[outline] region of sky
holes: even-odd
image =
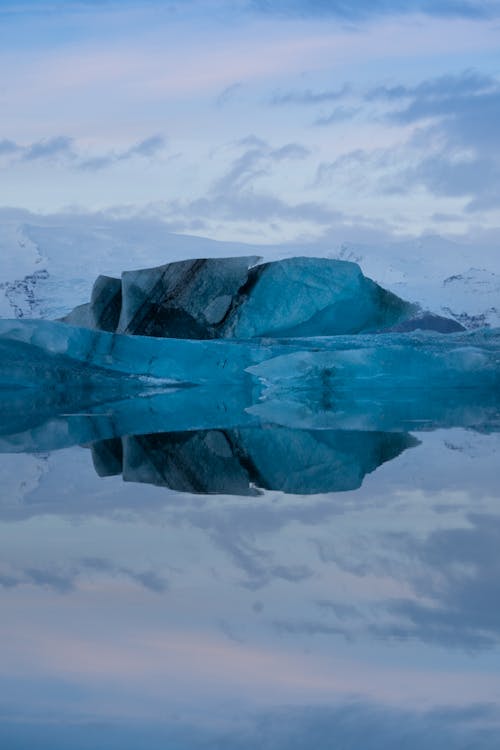
[[[500,3],[495,0],[377,0],[348,3],[342,0],[196,0],[161,2],[155,0],[10,2],[0,1],[0,206],[53,214],[73,212],[160,219],[170,230],[225,240],[261,243],[372,236],[406,237],[432,233],[466,237],[499,229],[500,167]]]

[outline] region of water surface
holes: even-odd
[[[278,748],[422,748],[497,748],[500,734],[500,560],[499,433],[493,430],[462,428],[390,431],[296,429],[268,424],[186,431],[104,435],[89,441],[88,428],[81,434],[83,445],[75,445],[75,421],[68,447],[50,451],[47,433],[63,444],[60,419],[57,432],[44,430],[46,449],[21,444],[0,455],[0,603],[1,743],[5,748]]]

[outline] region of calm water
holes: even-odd
[[[0,747],[5,748],[154,748],[258,748],[281,749],[338,748],[497,748],[500,736],[500,433],[458,428],[408,432],[316,431],[255,427],[115,437],[53,451],[0,454],[0,652],[1,698]],[[59,443],[65,444],[64,426],[58,425]]]

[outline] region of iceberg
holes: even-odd
[[[386,329],[387,332],[409,332],[419,330],[424,330],[433,331],[441,333],[451,333],[466,330],[463,326],[455,320],[427,312],[416,315],[412,318],[400,322],[390,328]]]
[[[180,261],[149,269],[124,272],[120,279],[101,276],[95,282],[90,302],[75,309],[64,320],[67,324],[125,334],[198,340],[220,338],[242,339],[321,336],[380,331],[412,321],[413,328],[424,327],[433,330],[464,330],[460,324],[438,316],[421,316],[417,307],[403,300],[364,276],[358,265],[348,261],[299,257],[259,264],[256,256]]]

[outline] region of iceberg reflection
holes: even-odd
[[[407,433],[396,433],[316,430],[295,430],[275,426],[264,428],[249,428],[226,430],[211,430],[130,436],[96,442],[91,446],[95,469],[100,476],[122,474],[124,480],[163,486],[179,491],[192,493],[246,495],[258,494],[258,489],[279,490],[293,494],[312,494],[352,490],[361,486],[364,476],[419,442]]]

